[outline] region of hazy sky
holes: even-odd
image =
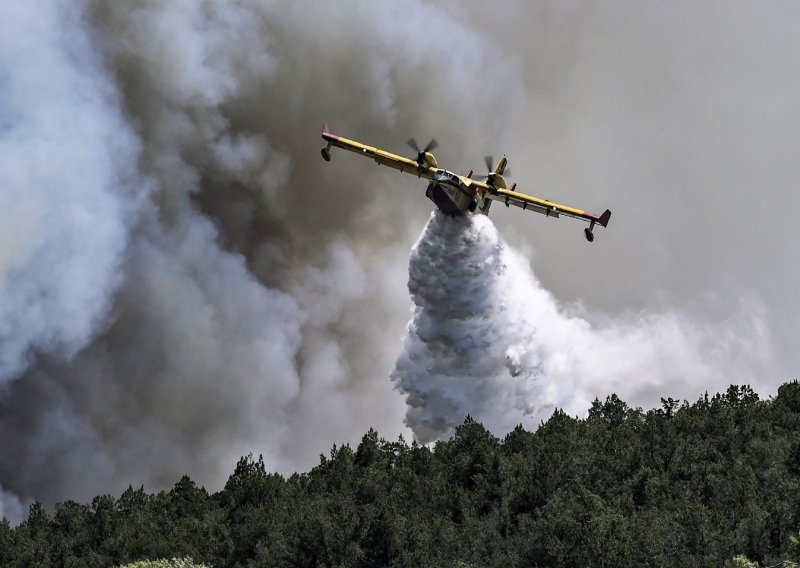
[[[148,491],[169,486],[185,472],[212,489],[220,488],[241,454],[262,453],[271,468],[284,472],[309,468],[333,443],[356,442],[371,425],[388,438],[405,433],[406,402],[392,380],[413,306],[407,289],[409,252],[430,219],[424,183],[339,150],[330,164],[319,157],[321,122],[337,133],[401,153],[408,138],[438,138],[437,160],[452,171],[481,170],[484,155],[506,153],[519,190],[585,209],[613,211],[611,225],[586,244],[580,223],[494,207],[490,218],[536,287],[558,313],[589,325],[588,345],[614,345],[606,359],[636,361],[623,373],[581,379],[582,397],[606,396],[612,388],[631,404],[654,405],[661,396],[694,398],[734,381],[750,382],[765,397],[796,374],[800,271],[793,257],[800,139],[800,6],[794,2],[505,2],[501,10],[484,2],[320,3],[248,0],[226,3],[193,0],[108,2],[8,0],[0,8],[0,511],[15,517],[28,499],[82,499],[144,483]]]

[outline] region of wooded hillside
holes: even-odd
[[[586,419],[575,419],[558,410],[536,433],[517,428],[500,441],[468,417],[452,439],[428,448],[400,441],[386,442],[370,429],[357,448],[335,447],[309,472],[285,477],[268,471],[262,459],[242,457],[222,491],[212,495],[185,476],[170,491],[153,494],[131,487],[120,496],[100,495],[87,505],[69,501],[58,504],[52,514],[34,503],[27,520],[17,527],[0,523],[0,567],[111,566],[143,559],[186,557],[215,566],[559,566],[724,565],[740,554],[765,564],[800,557],[793,535],[800,529],[800,383],[783,384],[774,398],[764,402],[748,387],[730,387],[723,395],[705,396],[693,404],[665,399],[661,408],[645,412],[631,407],[614,395],[593,404]]]

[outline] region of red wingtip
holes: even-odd
[[[328,141],[335,141],[339,139],[339,137],[335,135],[330,133],[329,129],[327,124],[323,123],[322,138]]]
[[[607,227],[610,220],[611,214],[610,210],[606,209],[604,213],[600,215],[592,214],[590,212],[589,217],[592,219],[603,227]]]

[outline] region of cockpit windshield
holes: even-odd
[[[433,176],[437,181],[444,182],[448,182],[456,184],[460,183],[459,182],[459,176],[452,172],[445,170],[440,170]]]

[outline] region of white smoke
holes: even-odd
[[[521,424],[532,430],[558,407],[573,415],[585,413],[593,398],[615,392],[624,398],[651,405],[659,403],[647,397],[659,385],[662,395],[692,396],[689,381],[714,389],[741,381],[747,382],[758,364],[770,358],[770,342],[757,309],[748,310],[725,324],[699,329],[688,318],[675,313],[638,315],[595,324],[565,308],[537,281],[524,257],[509,249],[488,217],[450,218],[436,211],[410,254],[409,287],[415,306],[404,349],[392,376],[409,405],[406,421],[420,441],[427,442],[448,436],[468,413],[499,436]]]
[[[0,486],[0,519],[6,519],[13,524],[18,524],[24,520],[27,509],[17,496],[12,493],[5,491]]]
[[[137,194],[144,187],[134,173],[139,144],[119,112],[116,90],[105,75],[84,27],[80,6],[40,1],[34,9],[25,1],[9,1],[0,8],[0,98],[0,171],[2,175],[0,200],[0,384],[15,377],[29,365],[38,350],[69,357],[85,346],[107,313],[114,290],[121,283],[120,267],[134,213]]]

